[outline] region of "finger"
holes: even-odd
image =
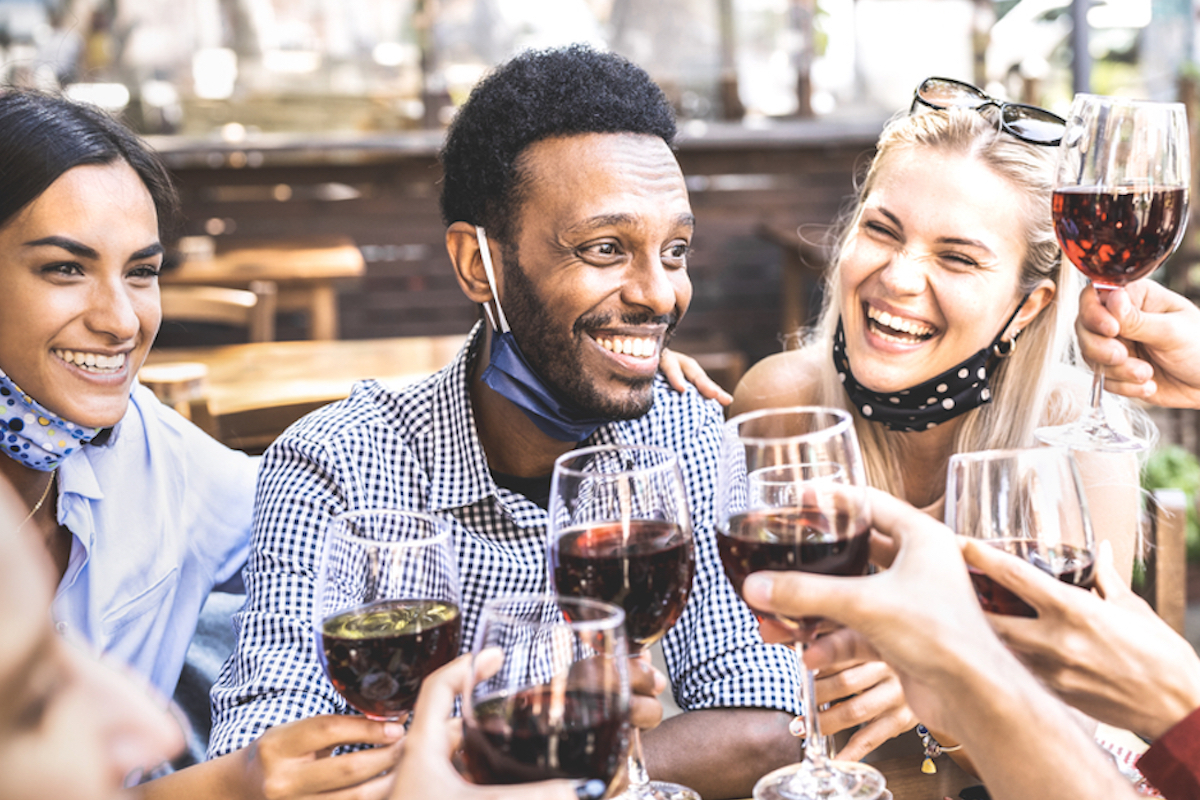
[[[732,403],[732,396],[727,392],[709,376],[696,359],[680,354],[676,354],[682,372],[688,381],[695,386],[702,396],[709,399],[715,399],[723,405],[727,406]]]
[[[870,722],[889,714],[893,714],[905,704],[904,696],[898,680],[890,678],[877,684],[864,692],[842,699],[820,713],[820,719],[823,731],[828,721],[830,733]]]
[[[576,790],[572,782],[557,780],[531,784],[522,784],[519,788],[521,800],[577,800],[585,794]],[[511,788],[498,788],[479,793],[480,800],[497,800],[514,796]],[[603,796],[605,787],[599,779],[593,779],[590,783],[601,784],[588,796],[596,798]]]
[[[668,687],[666,677],[647,660],[637,659],[631,659],[629,666],[630,684],[631,692],[635,694],[653,698],[657,696]]]
[[[356,716],[334,714],[310,717],[273,728],[264,735],[262,745],[286,757],[292,757],[354,744],[388,744],[399,741],[404,735],[404,726],[399,722],[380,722]]]
[[[664,348],[660,357],[659,368],[667,380],[669,385],[677,392],[685,393],[689,385],[681,366],[681,361],[683,357],[668,348]]]
[[[320,759],[299,765],[290,765],[291,779],[296,787],[295,794],[303,794],[329,792],[359,786],[367,783],[392,769],[398,761],[404,742],[396,742],[388,746],[346,753],[335,757]]]
[[[463,655],[424,678],[414,711],[409,736],[414,745],[431,745],[439,751],[444,751],[445,720],[452,715],[455,698],[464,691],[472,668],[471,655]]]
[[[881,661],[870,661],[860,664],[856,664],[834,672],[822,671],[815,682],[818,704],[832,703],[847,697],[867,691],[892,677],[894,673]]]
[[[354,786],[322,793],[320,796],[321,800],[385,800],[392,796],[395,785],[395,775],[393,771],[377,776],[369,780]]]
[[[759,617],[759,632],[764,642],[780,644],[792,644],[795,638],[795,628],[770,617]]]
[[[661,702],[653,698],[635,695],[631,697],[630,716],[631,723],[636,727],[643,730],[648,730],[658,726],[663,718],[664,710]]]
[[[1081,328],[1104,338],[1111,339],[1120,333],[1120,325],[1111,308],[1124,308],[1130,305],[1128,295],[1123,289],[1114,290],[1103,297],[1091,286],[1085,286],[1080,293],[1077,329]]]
[[[832,669],[835,664],[851,662],[860,662],[879,659],[876,651],[864,637],[849,628],[842,628],[826,636],[821,637],[807,647],[804,656],[805,663],[810,669],[821,671]]]
[[[905,705],[891,714],[872,721],[859,728],[837,754],[837,760],[854,761],[860,760],[889,740],[915,727],[917,723],[916,715]]]
[[[962,554],[967,563],[982,572],[1031,605],[1042,615],[1060,611],[1069,601],[1071,595],[1064,595],[1063,591],[1077,591],[1020,558],[973,539],[963,541]]]

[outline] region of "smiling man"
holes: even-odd
[[[755,621],[727,583],[716,554],[712,523],[722,410],[693,391],[675,393],[658,371],[661,352],[693,294],[686,263],[695,225],[684,180],[670,145],[676,131],[673,114],[661,91],[640,68],[617,56],[576,47],[522,54],[481,82],[459,113],[443,147],[443,212],[449,256],[464,293],[487,313],[453,363],[424,382],[399,393],[374,382],[360,384],[349,399],[317,411],[290,429],[266,453],[261,473],[246,609],[238,616],[239,646],[214,690],[213,755],[244,746],[274,723],[347,708],[323,675],[312,645],[310,610],[319,553],[331,515],[349,509],[386,506],[431,510],[452,522],[463,585],[463,650],[469,649],[482,601],[501,594],[546,591],[547,502],[554,459],[581,444],[640,443],[670,447],[681,457],[695,525],[697,570],[689,606],[663,643],[676,700],[685,711],[644,736],[650,775],[690,785],[707,797],[747,796],[759,775],[798,758],[798,743],[787,732],[797,698],[795,660],[789,650],[761,642]]]

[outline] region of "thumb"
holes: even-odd
[[[1172,322],[1166,313],[1144,310],[1132,301],[1128,293],[1123,290],[1114,290],[1106,300],[1106,306],[1118,322],[1120,330],[1118,336],[1131,341],[1145,343],[1152,346],[1157,342],[1169,337],[1172,331]]]
[[[1111,542],[1102,539],[1097,549],[1095,581],[1095,588],[1100,597],[1107,599],[1114,599],[1123,594],[1132,594],[1114,565]]]
[[[827,617],[843,624],[850,624],[846,613],[850,605],[844,578],[818,575],[804,572],[765,571],[752,574],[746,578],[742,590],[743,599],[751,608],[761,611],[774,613],[786,618],[797,619],[808,616],[818,616]]]

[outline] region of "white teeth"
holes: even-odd
[[[650,357],[655,356],[657,349],[657,340],[653,338],[643,338],[623,337],[608,339],[597,339],[598,343],[605,349],[618,354],[630,355],[637,358]]]
[[[87,371],[96,372],[107,372],[119,370],[125,365],[126,354],[122,353],[110,356],[105,354],[74,351],[62,349],[52,351],[55,355],[64,361]]]
[[[915,336],[923,337],[933,334],[936,329],[926,325],[897,316],[893,316],[888,312],[879,310],[868,305],[867,312],[869,317],[885,327]]]

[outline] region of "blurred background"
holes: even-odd
[[[1189,0],[659,0],[87,0],[3,0],[0,4],[0,51],[5,83],[67,88],[68,93],[123,112],[142,132],[237,136],[262,132],[331,131],[376,132],[444,126],[482,72],[521,49],[584,41],[624,54],[647,69],[669,94],[684,120],[763,122],[791,117],[827,119],[889,113],[906,103],[915,83],[930,73],[964,78],[999,94],[1061,108],[1079,88],[1162,98],[1174,95],[1178,78],[1193,69],[1196,9]]]

